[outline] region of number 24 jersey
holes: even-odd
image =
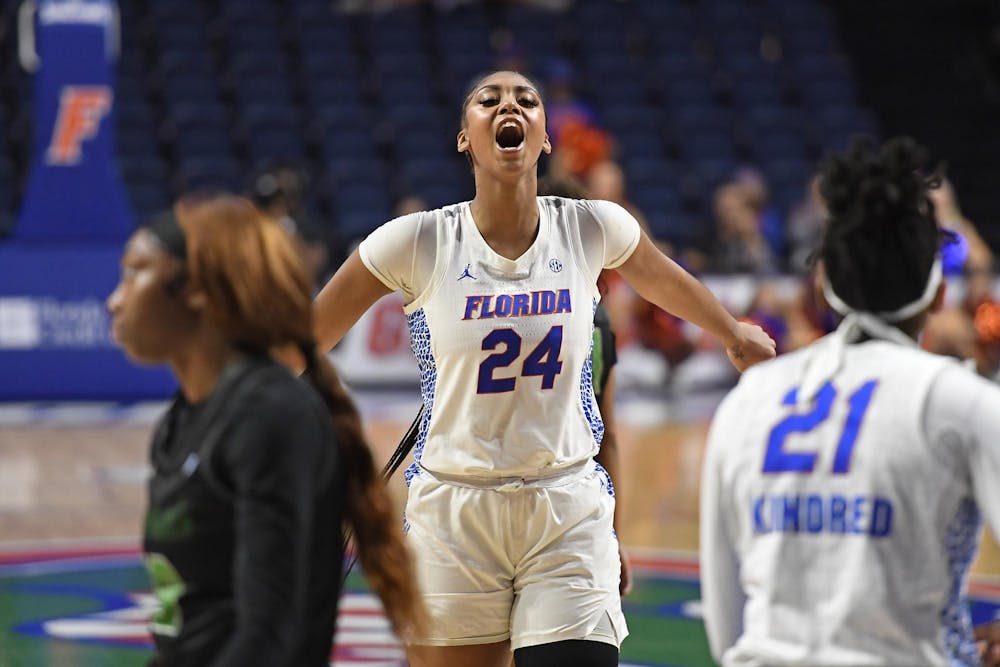
[[[637,221],[621,207],[610,202],[538,197],[539,223],[535,241],[518,259],[508,259],[492,250],[475,225],[468,202],[397,218],[380,227],[362,242],[358,252],[366,267],[390,289],[403,291],[413,351],[420,367],[424,413],[415,453],[417,463],[432,473],[483,478],[548,476],[595,455],[604,429],[593,395],[590,357],[594,308],[599,299],[595,280],[602,269],[618,267],[630,257],[641,237]]]

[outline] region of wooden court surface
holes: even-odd
[[[151,420],[158,408],[154,405],[131,417],[102,418],[100,407],[43,410],[0,405],[0,544],[55,540],[138,539],[145,505],[144,485]],[[638,405],[619,402],[619,439],[622,456],[617,498],[623,511],[620,535],[626,548],[695,552],[697,548],[699,476],[707,426],[704,418],[662,418],[655,404]],[[418,407],[415,396],[409,399],[361,399],[367,432],[378,462],[387,460]],[[1000,550],[993,539],[987,535],[972,571],[981,576],[1000,577]],[[401,509],[404,491],[401,472],[389,484]]]

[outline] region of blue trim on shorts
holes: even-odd
[[[589,337],[590,343],[587,356],[581,371],[580,385],[580,398],[584,413],[589,423],[595,441],[599,446],[602,441],[604,432],[604,425],[596,405],[596,401],[593,389],[593,369],[592,356],[594,339],[593,334],[593,317],[599,302],[593,298]]]
[[[602,485],[607,494],[612,497],[615,497],[615,492],[612,480],[609,473],[607,471],[601,464],[595,461],[596,470],[601,477]]]
[[[437,375],[436,363],[432,351],[431,334],[424,309],[421,308],[406,317],[410,335],[411,347],[417,362],[420,374],[421,394],[424,407],[414,451],[414,461],[404,472],[404,478],[408,488],[413,478],[419,474],[420,468],[419,464],[425,445],[434,404]]]
[[[968,603],[963,590],[966,577],[977,550],[982,521],[982,516],[974,501],[967,499],[962,502],[948,527],[944,544],[948,553],[948,565],[952,580],[951,590],[948,602],[939,615],[944,628],[944,648],[952,667],[972,667],[980,664],[978,653],[972,634],[972,625]]]

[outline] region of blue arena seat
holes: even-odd
[[[657,108],[645,105],[620,104],[616,101],[615,106],[605,108],[601,116],[602,120],[612,133],[630,130],[642,130],[654,136],[661,134],[663,129],[663,124]]]
[[[463,188],[459,182],[437,182],[414,185],[413,192],[426,201],[429,209],[433,209],[458,202],[471,199],[473,195],[468,188]]]
[[[168,174],[166,165],[158,156],[152,155],[135,155],[137,156],[120,157],[118,161],[120,171],[125,181],[130,184],[161,184],[167,182]]]
[[[155,63],[158,70],[164,77],[182,77],[190,75],[208,78],[214,77],[216,72],[210,53],[207,49],[185,50],[165,49],[160,54]]]
[[[681,132],[686,134],[702,132],[731,133],[735,127],[735,117],[731,109],[711,104],[688,104],[673,106],[668,112],[670,122]]]
[[[239,103],[243,105],[262,104],[279,104],[285,106],[292,105],[292,93],[288,79],[280,76],[248,77],[240,79],[236,84],[233,92]]]
[[[629,160],[637,158],[664,158],[664,148],[662,142],[650,137],[648,133],[643,131],[621,130],[614,135],[614,139],[619,148],[621,160]]]
[[[225,106],[219,102],[195,100],[191,101],[182,101],[171,103],[166,110],[166,119],[175,125],[179,131],[189,128],[213,128],[221,130],[225,130],[231,127],[231,118]]]
[[[357,239],[367,234],[379,225],[390,219],[391,209],[388,196],[384,188],[378,186],[352,185],[336,191],[333,201],[338,230],[349,240]]]
[[[147,221],[155,215],[168,209],[172,203],[172,198],[167,189],[160,184],[148,183],[127,184],[127,194],[134,210],[136,221],[140,223]]]
[[[843,145],[855,132],[878,133],[877,122],[858,105],[851,69],[841,55],[830,9],[817,0],[702,0],[687,2],[664,0],[580,0],[565,12],[553,12],[521,3],[464,3],[447,10],[433,4],[375,13],[345,13],[332,0],[122,0],[123,53],[117,97],[118,155],[136,207],[151,211],[186,184],[205,182],[209,168],[221,165],[224,180],[239,186],[253,162],[280,156],[301,158],[322,170],[332,189],[327,199],[334,217],[355,230],[384,221],[390,201],[408,188],[437,205],[466,191],[472,182],[454,148],[459,103],[475,76],[501,65],[517,64],[542,84],[556,58],[570,61],[580,98],[592,105],[615,140],[630,187],[656,211],[650,218],[659,231],[675,241],[685,236],[671,221],[705,208],[713,185],[744,160],[759,162],[777,192],[791,192],[803,182],[794,172],[818,157],[821,149]],[[0,78],[18,104],[0,124],[0,165],[22,165],[11,158],[31,151],[30,79],[9,67]],[[761,56],[764,34],[771,35],[782,51]],[[380,195],[341,194],[350,193],[376,188]],[[0,55],[14,56],[9,39]]]
[[[809,151],[800,133],[793,130],[783,131],[775,130],[756,133],[753,138],[753,153],[755,160],[759,163],[773,160],[786,159],[793,159],[806,160],[809,155]]]
[[[430,85],[430,77],[416,77],[396,75],[382,78],[379,85],[379,97],[384,108],[389,108],[395,105],[419,106],[429,110],[433,101],[433,90]]]
[[[385,171],[381,161],[373,157],[366,158],[344,157],[335,157],[326,163],[326,176],[333,188],[338,189],[350,185],[360,185],[382,187],[386,184]]]
[[[130,128],[118,128],[117,135],[117,150],[120,155],[135,156],[157,155],[159,151],[159,147],[155,135],[143,128],[134,129]]]
[[[329,78],[317,78],[310,81],[305,85],[305,96],[314,109],[329,107],[360,106],[363,94],[357,78],[331,77]]]
[[[372,116],[368,109],[360,104],[351,102],[348,97],[346,100],[337,100],[341,103],[326,104],[314,108],[314,115],[322,130],[333,129],[372,133]]]
[[[229,71],[241,80],[258,77],[275,78],[284,78],[289,76],[284,57],[276,57],[272,54],[257,52],[250,52],[242,51],[233,54],[229,62]]]
[[[156,27],[156,37],[161,49],[165,51],[188,51],[207,50],[209,45],[209,34],[204,24],[199,22],[183,23],[165,23]]]
[[[199,21],[203,23],[207,22],[207,16],[205,10],[204,3],[199,0],[171,0],[167,2],[151,2],[148,9],[151,17],[159,21],[177,22],[184,21]]]
[[[188,102],[214,100],[219,100],[221,95],[221,89],[216,81],[205,76],[197,75],[185,75],[172,77],[164,80],[163,92],[164,97],[174,102]]]
[[[255,129],[248,137],[247,148],[251,161],[255,164],[285,160],[292,160],[301,161],[307,157],[307,148],[301,131],[294,129],[269,127]]]
[[[219,4],[220,14],[228,23],[242,26],[251,25],[273,26],[278,23],[278,16],[274,4],[267,0],[224,0]]]
[[[377,153],[374,140],[370,134],[357,132],[348,128],[328,128],[325,132],[323,138],[323,147],[325,156],[328,161],[338,158],[369,158],[373,159],[377,157]]]
[[[197,128],[189,128],[175,137],[173,145],[176,154],[184,158],[218,158],[230,156],[233,149],[233,144],[228,132],[216,128],[201,127]]]
[[[296,106],[269,101],[248,104],[242,109],[239,115],[239,120],[249,132],[254,132],[267,129],[283,129],[300,131],[303,125],[302,116]]]
[[[815,110],[819,111],[827,107],[835,105],[839,106],[855,104],[856,96],[855,88],[850,81],[838,80],[814,80],[803,82],[801,86],[801,95],[805,104]]]
[[[279,54],[282,52],[280,34],[274,25],[243,25],[237,30],[231,30],[227,34],[230,49],[235,52],[255,52]]]
[[[698,157],[688,164],[692,174],[697,177],[706,191],[710,191],[719,184],[730,179],[736,171],[738,165],[735,159],[726,157]]]
[[[415,132],[403,128],[397,130],[394,144],[397,156],[403,159],[420,158],[449,158],[456,150],[456,142],[455,137],[437,132]],[[457,126],[455,131],[457,135]]]
[[[144,97],[136,97],[125,99],[119,98],[116,105],[115,111],[117,115],[117,122],[119,127],[128,127],[147,128],[154,127],[156,120],[152,105],[146,101]]]
[[[340,48],[330,45],[320,52],[308,51],[302,54],[303,71],[309,81],[320,79],[334,78],[351,79],[357,87],[357,72],[358,62],[356,54],[352,50],[345,48]]]
[[[625,172],[629,188],[638,187],[659,187],[664,186],[675,187],[679,179],[678,169],[675,163],[662,157],[630,157],[622,159],[622,166]]]

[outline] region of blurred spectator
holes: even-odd
[[[397,202],[394,208],[393,217],[399,217],[410,214],[430,210],[429,204],[421,196],[412,194],[401,197]]]
[[[775,341],[778,345],[777,349],[779,353],[786,351],[789,334],[788,314],[791,309],[791,304],[783,298],[776,286],[768,281],[764,281],[759,285],[753,301],[748,308],[745,318],[761,326]]]
[[[649,229],[646,219],[641,210],[628,199],[625,174],[622,168],[615,162],[611,160],[605,160],[596,164],[587,172],[585,181],[588,197],[594,199],[607,200],[618,204],[635,217],[645,232],[649,233]],[[658,243],[666,254],[670,253]]]
[[[670,368],[674,368],[690,357],[697,345],[686,334],[683,321],[643,299],[637,296],[632,301],[633,328],[635,340],[647,349],[658,352],[668,364]]]
[[[784,351],[793,351],[805,346],[836,329],[838,318],[822,297],[821,287],[817,280],[816,271],[800,280],[799,285],[785,312],[787,331],[786,337],[783,343]]]
[[[993,260],[992,253],[972,223],[961,212],[955,191],[949,180],[943,179],[939,187],[930,191],[930,197],[935,207],[935,215],[941,228],[954,234],[953,241],[942,248],[946,276],[967,273],[990,272]]]
[[[575,69],[569,61],[557,58],[550,61],[545,69],[545,99],[547,130],[554,146],[558,144],[565,124],[571,121],[577,121],[584,125],[597,126],[597,114],[591,106],[578,98],[575,89]]]
[[[941,252],[946,275],[965,277],[965,292],[959,303],[944,309],[930,318],[924,332],[922,342],[925,348],[933,352],[971,361],[979,374],[1000,380],[1000,304],[993,292],[993,254],[978,233],[973,223],[962,214],[954,189],[949,181],[943,180],[940,187],[930,192],[939,226],[951,235],[943,240]]]
[[[564,121],[561,125],[559,143],[555,146],[554,151],[558,152],[571,173],[579,177],[585,176],[592,167],[611,156],[612,143],[608,134],[598,127],[575,118],[571,118]]]
[[[547,130],[553,146],[553,159],[559,162],[568,173],[578,178],[584,178],[590,169],[610,156],[612,148],[611,138],[598,124],[596,113],[590,106],[577,97],[574,87],[574,69],[568,61],[557,59],[548,64],[546,75],[546,108]]]
[[[311,220],[304,203],[309,177],[304,169],[292,163],[279,163],[261,170],[253,176],[250,186],[250,197],[259,210],[267,217],[280,223],[292,236],[315,289],[330,268],[331,252],[324,230]]]
[[[924,332],[922,343],[925,348],[933,352],[971,361],[979,374],[1000,381],[1000,304],[993,292],[993,276],[988,272],[977,272],[969,275],[964,296],[958,304],[944,309],[930,318]]]
[[[771,194],[765,178],[758,168],[750,166],[744,166],[735,173],[733,179],[735,183],[741,186],[749,205],[756,214],[759,229],[770,247],[773,256],[779,258],[784,256],[786,244],[786,230],[780,214],[771,201]]]
[[[614,328],[625,340],[634,339],[646,348],[660,353],[672,368],[690,356],[695,346],[684,335],[683,321],[638,296],[615,272],[606,271],[602,274],[606,288],[604,299]],[[602,199],[619,204],[637,219],[645,232],[652,237],[645,216],[628,198],[625,173],[617,163],[611,160],[605,160],[594,165],[586,175],[587,197],[594,199]],[[672,247],[659,240],[653,240],[667,256],[672,255]]]
[[[808,182],[804,198],[793,209],[788,218],[787,236],[789,244],[789,267],[795,274],[806,275],[812,271],[812,257],[821,243],[827,212],[819,187],[819,175],[814,175]]]
[[[760,228],[757,211],[754,207],[753,194],[740,182],[729,182],[718,187],[714,195],[714,207],[718,235],[712,263],[714,271],[722,273],[747,273],[757,275],[767,275],[775,273],[777,268],[775,257]]]

